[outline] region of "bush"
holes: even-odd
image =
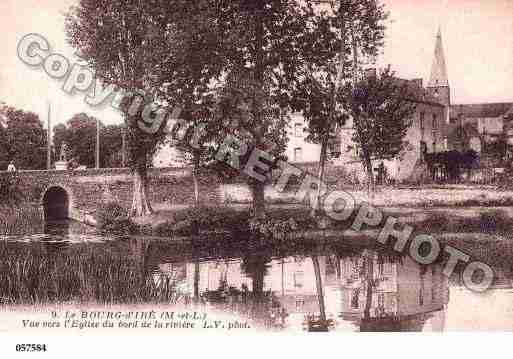
[[[201,231],[221,229],[230,230],[235,233],[248,228],[249,213],[246,211],[238,211],[232,208],[222,206],[216,207],[200,206],[198,207],[193,207],[178,211],[174,213],[171,219],[158,225],[155,230],[156,234],[161,235],[170,235],[174,234],[181,235],[187,235],[196,234]]]
[[[251,220],[249,224],[251,232],[255,234],[258,234],[264,238],[264,239],[276,241],[282,241],[286,239],[286,235],[297,230],[298,226],[297,222],[293,218],[289,218],[288,220],[283,219],[279,219],[267,217],[268,218],[260,219],[255,218]]]
[[[96,213],[96,218],[98,225],[98,229],[102,232],[106,233],[129,234],[136,232],[137,227],[130,219],[128,210],[116,202],[110,202],[101,206]]]

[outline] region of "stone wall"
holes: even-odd
[[[92,169],[81,171],[19,171],[14,174],[23,195],[23,203],[42,207],[45,192],[51,187],[62,187],[68,193],[70,204],[70,214],[72,218],[81,220],[84,216],[95,211],[101,203],[111,200],[115,200],[128,207],[132,204],[133,177],[129,169]],[[185,204],[194,202],[194,191],[191,170],[187,168],[158,168],[149,170],[150,185],[149,190],[150,202],[155,203],[178,204]],[[216,203],[222,201],[219,190],[220,184],[216,176],[211,174],[201,174],[198,181],[201,199],[205,202]],[[0,176],[8,176],[13,175],[2,171]]]

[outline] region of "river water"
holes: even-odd
[[[92,229],[73,222],[47,224],[42,234],[4,238],[0,243],[2,263],[0,274],[0,298],[5,306],[54,304],[59,303],[142,304],[191,305],[206,311],[213,310],[249,320],[253,324],[271,331],[412,331],[509,330],[513,328],[513,294],[511,277],[500,271],[492,289],[484,293],[474,293],[462,286],[458,278],[446,278],[442,273],[442,265],[420,266],[408,257],[376,247],[346,247],[342,244],[304,247],[295,249],[237,245],[226,248],[212,244],[198,246],[148,238],[110,238],[97,234]]]

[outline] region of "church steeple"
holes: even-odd
[[[441,29],[439,28],[437,36],[434,57],[434,59],[431,70],[431,75],[428,87],[438,87],[449,86],[447,71],[444,52],[443,47]]]
[[[436,41],[433,64],[432,65],[430,79],[427,86],[429,91],[440,100],[440,102],[446,105],[450,105],[450,89],[445,58],[442,39],[441,29],[439,28],[437,36]]]

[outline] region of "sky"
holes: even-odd
[[[513,102],[513,0],[383,0],[391,16],[387,22],[386,43],[378,62],[378,66],[390,64],[398,76],[409,79],[422,78],[428,83],[434,52],[436,33],[441,27],[453,103]],[[24,64],[17,56],[17,45],[22,37],[30,33],[42,34],[49,41],[53,52],[63,54],[73,63],[77,61],[72,48],[67,44],[64,29],[64,13],[78,0],[0,0],[0,58],[0,101],[19,108],[38,113],[45,122],[49,102],[52,107],[52,124],[63,123],[77,113],[84,112],[97,117],[106,124],[121,123],[121,116],[108,106],[100,109],[89,106],[84,101],[85,93],[79,92],[72,95],[65,94],[61,89],[63,81],[50,78],[41,68],[32,68]]]

